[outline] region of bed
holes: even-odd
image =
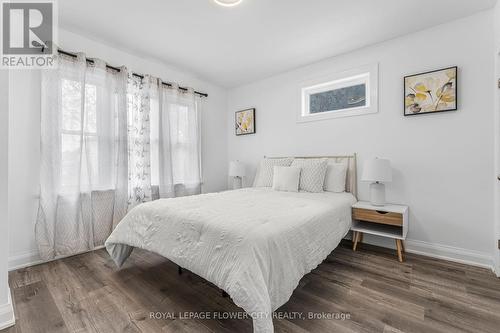
[[[136,247],[157,253],[213,283],[230,295],[235,304],[241,307],[251,316],[255,332],[273,332],[272,313],[289,299],[302,277],[320,264],[336,247],[351,227],[351,206],[356,200],[356,161],[354,156],[327,157],[336,161],[346,161],[348,165],[346,192],[342,193],[323,192],[319,193],[275,191],[269,188],[251,188],[170,199],[163,199],[142,204],[132,209],[118,225],[106,241],[107,250],[117,265],[121,266]]]

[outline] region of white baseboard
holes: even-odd
[[[85,251],[65,256],[60,256],[50,260],[42,260],[39,255],[38,251],[30,252],[18,255],[10,256],[8,262],[8,270],[11,271],[18,269],[24,268],[52,261],[69,257],[85,253],[104,248],[106,246],[98,246],[91,250]]]
[[[494,259],[491,254],[465,249],[444,245],[430,243],[422,241],[408,239],[405,242],[405,247],[407,252],[451,261],[474,266],[486,268],[490,269],[494,272]]]
[[[0,330],[7,328],[14,325],[15,323],[15,317],[12,300],[11,295],[10,289],[9,287],[8,294],[8,300],[7,304],[0,305]]]
[[[493,271],[499,276],[500,270],[495,270],[495,260],[491,254],[482,252],[438,244],[435,244],[418,240],[406,239],[405,242],[405,248],[407,253],[412,253],[434,258],[446,260],[479,267],[491,269]],[[366,234],[363,242],[368,244],[395,249],[395,243],[393,239],[379,237]]]
[[[11,271],[18,269],[27,267],[43,263],[43,261],[40,257],[37,251],[32,251],[34,252],[30,252],[22,254],[11,256],[9,257],[8,262],[8,270]]]

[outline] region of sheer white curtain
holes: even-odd
[[[136,205],[154,199],[196,194],[201,193],[200,115],[203,99],[197,96],[191,88],[186,91],[179,90],[177,86],[167,87],[160,80],[147,75],[143,78],[129,74],[125,67],[118,71],[107,70],[104,62],[94,58],[94,65],[89,66],[83,53],[75,58],[59,55],[57,70],[44,70],[42,78],[40,202],[35,230],[41,258],[49,259],[90,250],[102,244],[127,211]]]
[[[154,160],[159,160],[152,166],[159,166],[152,169],[153,183],[158,186],[158,197],[164,198],[197,194],[201,192],[201,129],[200,114],[203,101],[191,88],[186,91],[179,90],[177,86],[168,87],[159,84],[158,107],[151,109],[157,111],[152,113],[152,142],[155,143],[152,155]]]
[[[87,66],[84,54],[78,54],[77,58],[59,56],[57,70],[45,70],[42,75],[40,200],[35,231],[41,257],[47,259],[82,252],[103,244],[113,227],[126,213],[127,205],[127,132],[126,101],[127,71],[123,67],[120,72],[106,70],[105,62],[95,59],[94,66]]]

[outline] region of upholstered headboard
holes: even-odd
[[[299,159],[315,159],[324,158],[339,163],[346,162],[347,164],[346,192],[350,192],[352,194],[357,198],[357,172],[356,155],[355,153],[351,155],[325,156],[318,156],[296,157],[292,157]],[[285,158],[283,157],[265,157],[266,158]]]

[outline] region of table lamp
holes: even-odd
[[[383,206],[386,204],[385,195],[385,187],[384,182],[392,182],[392,171],[389,159],[374,158],[369,160],[365,161],[362,178],[362,181],[368,181],[372,182],[370,185],[370,200],[372,205],[379,206]]]
[[[233,179],[233,189],[238,189],[242,188],[242,179],[245,175],[245,169],[244,164],[239,161],[231,161],[229,165],[229,176],[234,178]]]

